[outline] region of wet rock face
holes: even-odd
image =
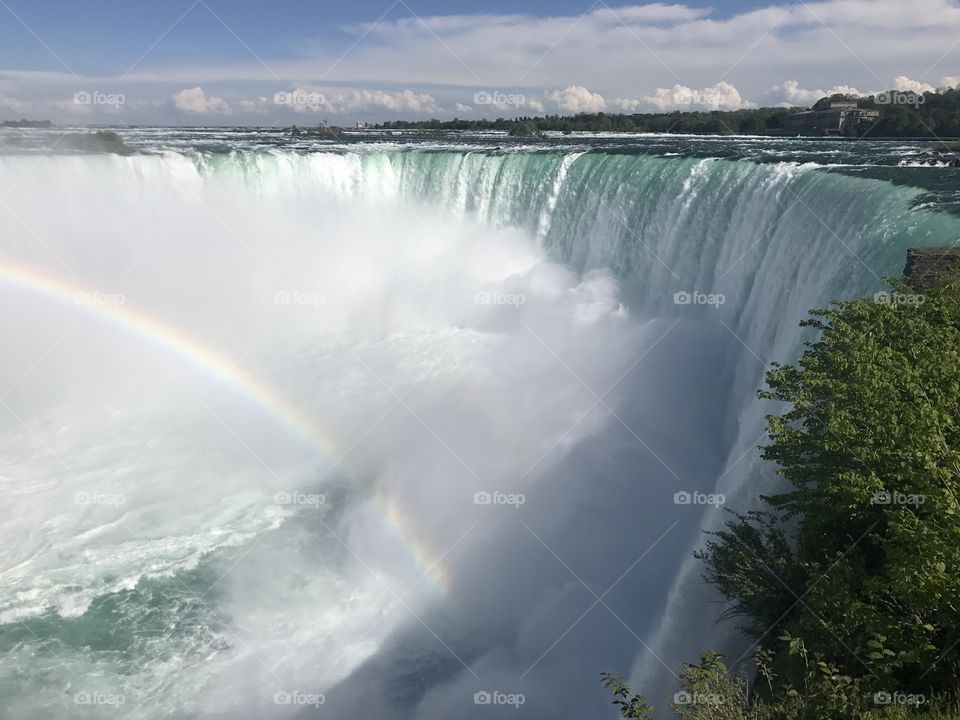
[[[922,293],[952,278],[960,277],[960,247],[935,247],[933,248],[916,248],[908,250],[904,275],[907,282],[916,292]]]

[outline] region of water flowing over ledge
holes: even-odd
[[[739,508],[748,507],[771,476],[750,451],[761,438],[763,409],[753,396],[770,361],[795,359],[805,338],[797,324],[813,306],[881,290],[884,276],[899,275],[907,247],[951,245],[960,232],[955,216],[918,207],[919,187],[837,172],[808,161],[757,162],[718,156],[666,156],[577,149],[512,152],[400,148],[377,151],[181,153],[127,156],[0,156],[7,212],[0,212],[2,285],[7,336],[34,341],[26,326],[70,328],[79,292],[102,292],[103,305],[87,311],[91,344],[184,379],[232,428],[212,434],[215,419],[180,428],[145,464],[124,452],[162,436],[177,415],[158,398],[137,408],[123,396],[151,397],[121,366],[79,342],[67,359],[52,356],[10,401],[29,429],[8,417],[4,485],[15,505],[2,565],[3,649],[59,693],[71,680],[50,661],[52,651],[78,674],[99,667],[139,701],[133,717],[157,717],[171,702],[207,717],[263,702],[254,691],[272,681],[256,661],[264,657],[302,684],[316,681],[315,662],[339,666],[321,681],[332,711],[356,709],[360,685],[396,717],[443,717],[448,696],[480,690],[471,673],[524,689],[528,717],[548,717],[565,707],[601,707],[594,679],[615,654],[645,684],[670,685],[668,671],[707,645],[737,644],[717,627],[690,553],[719,515],[713,507],[674,504],[676,492],[722,494]],[[45,383],[73,398],[58,362],[95,380],[105,405],[92,417],[50,422],[62,406],[37,389]],[[438,646],[409,615],[367,631],[396,601],[364,564],[404,587],[425,575],[413,607],[449,647]],[[583,652],[552,644],[594,600],[550,554],[555,553],[598,595],[619,581],[608,602],[639,642],[600,607],[574,631]],[[32,699],[24,677],[13,671],[0,679],[17,712],[60,716],[61,706]],[[474,491],[523,491],[522,515],[475,515]],[[91,486],[130,502],[65,508],[57,484],[79,493]],[[318,515],[262,501],[290,490],[331,498]],[[320,315],[276,316],[275,292],[315,299]],[[336,462],[381,414],[385,433],[342,468]],[[282,617],[300,634],[300,657],[273,636]],[[234,446],[232,431],[284,480],[280,481]],[[446,553],[476,518],[482,542],[464,539],[460,555]],[[389,414],[406,388],[417,417]],[[112,645],[93,647],[85,640],[112,625]],[[423,679],[405,684],[398,669],[413,662]],[[617,578],[651,548],[651,556],[621,581]],[[97,377],[96,362],[106,362],[117,377]],[[3,372],[14,381],[23,368],[13,362]],[[437,434],[414,433],[418,417]],[[154,630],[137,636],[145,616]]]

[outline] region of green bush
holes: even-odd
[[[905,283],[893,283],[893,292],[813,311],[805,325],[820,331],[796,365],[774,365],[759,397],[779,403],[786,410],[767,418],[770,441],[762,450],[787,483],[784,491],[764,497],[771,510],[734,515],[720,531],[712,533],[696,556],[704,562],[706,579],[718,588],[727,605],[720,619],[736,617],[745,633],[756,641],[754,677],[733,677],[718,654],[707,653],[681,673],[682,703],[675,697],[670,709],[679,717],[701,720],[820,720],[824,718],[958,718],[956,703],[960,691],[960,519],[960,284],[948,278],[947,284],[918,297]],[[620,684],[621,697],[646,705],[646,700]]]

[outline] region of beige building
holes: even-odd
[[[856,101],[830,101],[828,109],[814,110],[788,115],[784,120],[784,128],[787,133],[855,136],[861,123],[868,122],[874,122],[880,118],[879,110],[862,109],[858,107]]]

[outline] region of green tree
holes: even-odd
[[[651,720],[654,708],[648,704],[645,697],[634,693],[627,684],[624,678],[611,673],[601,673],[601,682],[603,687],[610,690],[614,697],[613,704],[618,706],[621,717],[636,720]]]
[[[701,552],[708,575],[729,602],[728,614],[748,617],[747,629],[756,634],[772,624],[801,637],[849,674],[869,676],[874,687],[919,692],[956,691],[960,668],[957,655],[950,652],[960,640],[960,288],[956,283],[921,298],[899,283],[891,296],[835,304],[832,308],[813,312],[806,325],[821,332],[796,365],[775,365],[760,397],[789,405],[784,414],[767,417],[771,442],[762,450],[765,458],[776,463],[789,488],[766,499],[779,515],[754,514],[731,521]],[[779,518],[796,523],[792,550]],[[773,617],[786,606],[782,620]]]
[[[731,511],[735,517],[721,530],[713,533],[703,549],[696,552],[694,556],[705,562],[705,579],[717,587],[728,604],[719,619],[736,618],[740,620],[742,630],[749,636],[759,640],[768,635],[777,636],[796,603],[796,596],[791,588],[804,588],[809,585],[806,570],[796,556],[779,517],[771,513],[755,511],[742,515]]]

